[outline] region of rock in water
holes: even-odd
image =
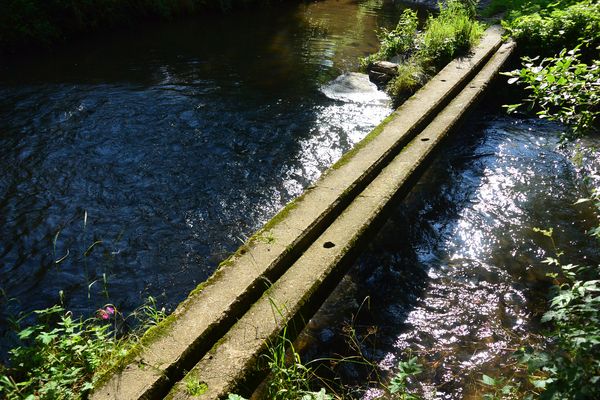
[[[375,61],[369,65],[368,70],[369,79],[378,85],[382,85],[388,82],[394,77],[398,75],[398,64],[393,63],[388,61]]]
[[[373,103],[371,102],[386,103],[389,101],[389,97],[383,92],[378,90],[376,85],[372,83],[367,75],[358,73],[347,73],[337,77],[336,79],[321,87],[321,92],[331,99],[347,102],[360,103]]]

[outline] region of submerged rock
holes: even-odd
[[[353,73],[342,74],[329,83],[321,87],[321,92],[329,98],[340,101],[358,103],[370,103],[374,102],[387,103],[390,98],[383,92],[378,90],[377,86],[369,80],[369,76],[359,73]]]

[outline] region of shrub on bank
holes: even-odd
[[[480,23],[474,20],[475,11],[474,5],[468,1],[450,0],[444,4],[440,3],[440,15],[429,17],[423,31],[418,31],[416,13],[409,10],[405,11],[401,17],[397,27],[392,31],[385,31],[380,35],[381,45],[378,52],[361,60],[362,69],[368,69],[369,65],[375,61],[393,59],[399,60],[398,75],[388,83],[386,89],[396,102],[403,100],[412,94],[432,76],[451,60],[457,56],[467,53],[471,47],[477,43],[483,34],[484,26]]]
[[[390,31],[384,28],[378,33],[378,38],[380,42],[380,48],[377,52],[361,59],[361,68],[366,69],[372,62],[388,60],[397,55],[406,57],[416,50],[415,45],[418,38],[418,27],[419,21],[416,11],[406,8],[403,12],[396,27]]]
[[[442,67],[458,55],[465,54],[476,44],[482,35],[483,31],[483,26],[474,20],[474,9],[464,2],[456,1],[448,1],[446,7],[440,6],[440,14],[436,17],[429,17],[423,36],[423,44],[420,52],[429,62],[438,68]]]
[[[587,0],[563,7],[561,2],[548,5],[546,9],[539,6],[536,11],[530,12],[533,8],[523,8],[511,11],[507,15],[506,19],[502,23],[508,34],[516,40],[522,53],[530,55],[553,55],[559,50],[565,48],[573,48],[576,44],[586,41],[590,42],[587,47],[591,52],[597,51],[596,47],[600,44],[600,2]]]
[[[594,60],[589,64],[580,60],[580,48],[568,51],[564,50],[555,57],[544,58],[539,64],[529,57],[523,57],[524,67],[505,74],[511,77],[509,83],[525,84],[528,95],[523,102],[507,106],[509,112],[513,112],[524,103],[528,105],[530,110],[535,108],[539,117],[559,122],[570,127],[569,131],[565,132],[564,137],[571,138],[581,136],[594,130],[600,111],[598,105],[600,101],[600,60]]]

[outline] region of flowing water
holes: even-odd
[[[325,0],[317,3],[291,4],[222,16],[208,16],[89,38],[55,53],[1,66],[0,77],[0,330],[5,330],[7,315],[55,304],[62,289],[66,307],[85,314],[110,301],[126,312],[139,305],[148,294],[158,297],[158,303],[173,306],[214,271],[216,265],[362,137],[391,111],[388,99],[355,73],[358,58],[376,49],[375,28],[394,24],[402,8],[388,1]],[[330,357],[320,368],[355,388],[354,398],[375,398],[394,372],[396,363],[414,353],[426,367],[426,373],[410,387],[426,398],[444,399],[477,398],[481,373],[499,374],[515,348],[538,341],[536,318],[543,309],[547,284],[541,259],[550,254],[548,241],[531,230],[535,227],[555,227],[557,245],[570,248],[575,262],[598,262],[598,253],[582,233],[590,226],[589,208],[572,204],[586,194],[570,150],[556,150],[559,127],[538,121],[507,118],[493,111],[466,125],[398,208],[300,338],[305,358]],[[375,369],[339,359],[359,356],[375,365]],[[583,163],[598,166],[598,160]]]
[[[0,328],[5,329],[7,315],[53,305],[62,291],[67,308],[87,313],[110,301],[123,311],[134,309],[149,295],[158,297],[158,304],[175,305],[214,271],[215,267],[249,235],[312,182],[391,111],[389,100],[358,75],[339,75],[358,69],[358,59],[377,49],[376,28],[393,26],[404,7],[385,0],[327,0],[316,3],[284,4],[258,10],[206,16],[112,33],[80,41],[56,52],[1,65],[0,78]]]
[[[511,118],[500,114],[495,106],[494,111],[482,114],[459,130],[407,199],[399,205],[331,297],[311,321],[298,343],[306,360],[325,358],[330,361],[313,364],[325,379],[336,379],[356,389],[351,398],[379,399],[400,361],[416,355],[426,371],[408,386],[424,399],[446,399],[481,398],[481,374],[499,377],[511,362],[510,355],[520,347],[540,342],[538,321],[544,309],[549,281],[545,274],[549,268],[540,261],[554,254],[550,240],[532,229],[553,227],[557,247],[566,250],[562,262],[600,264],[600,255],[595,242],[584,233],[597,223],[588,205],[573,203],[589,194],[582,175],[600,176],[600,154],[594,150],[600,144],[598,140],[557,149],[560,127],[540,120]],[[365,366],[365,359],[376,366]]]

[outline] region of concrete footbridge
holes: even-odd
[[[264,376],[256,367],[260,357],[285,329],[289,337],[300,331],[344,275],[359,251],[385,219],[386,213],[409,192],[441,146],[482,96],[514,49],[514,43],[502,41],[501,27],[490,27],[470,56],[452,61],[415,94],[396,110],[299,197],[290,203],[221,265],[210,279],[194,290],[165,321],[149,330],[122,364],[108,375],[90,397],[94,400],[127,399],[223,399],[241,387],[250,387]],[[185,381],[199,382],[201,392],[190,393]]]

